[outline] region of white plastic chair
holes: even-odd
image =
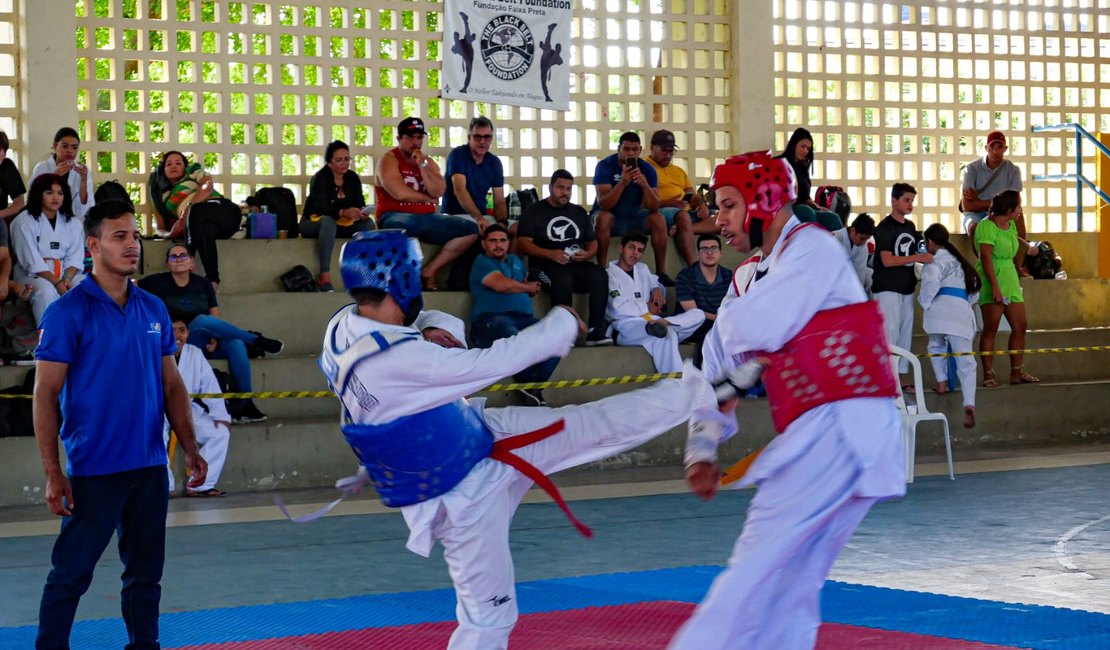
[[[895,375],[897,378],[899,358],[906,358],[912,369],[915,398],[916,404],[907,406],[901,392],[897,401],[903,417],[903,433],[906,457],[906,475],[908,484],[914,481],[916,430],[920,422],[930,420],[939,420],[942,424],[946,450],[948,471],[950,480],[954,480],[954,472],[949,427],[946,416],[942,413],[929,412],[926,405],[923,387],[922,371],[920,361],[913,353],[891,343],[890,350]]]

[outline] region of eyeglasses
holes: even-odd
[[[172,254],[168,255],[167,260],[173,262],[186,261],[191,259],[191,255],[187,253],[183,253],[181,254]]]
[[[486,134],[482,135],[476,134],[471,134],[471,138],[477,141],[484,142],[491,142],[494,136],[491,134]]]
[[[712,252],[719,253],[721,250],[721,248],[717,246],[712,246],[708,247],[699,247],[698,250],[701,253],[707,253]]]
[[[336,163],[351,162],[352,160],[353,159],[349,156],[345,157],[337,158],[332,158],[332,162]]]

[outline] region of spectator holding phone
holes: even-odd
[[[654,167],[640,159],[642,147],[639,135],[634,132],[626,132],[619,137],[618,152],[599,161],[595,169],[594,179],[597,195],[592,214],[598,245],[598,264],[605,267],[611,236],[620,237],[637,230],[649,233],[659,279],[664,286],[673,286],[674,282],[665,272],[666,250],[670,231],[663,216],[659,211],[658,178]]]
[[[88,167],[77,159],[80,147],[80,139],[76,130],[70,127],[62,127],[55,134],[52,147],[53,154],[45,160],[37,164],[33,169],[29,182],[33,183],[35,178],[44,174],[56,174],[64,179],[69,189],[72,200],[73,215],[79,219],[83,218],[88,209],[95,203],[92,175]]]

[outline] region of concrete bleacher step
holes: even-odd
[[[1110,438],[1110,425],[1105,418],[1105,405],[1110,397],[1110,380],[1083,382],[1048,382],[1037,385],[1011,386],[979,390],[977,401],[978,426],[972,430],[962,429],[962,408],[959,394],[925,397],[930,410],[946,413],[954,443],[957,473],[962,449],[1076,444]],[[301,417],[233,427],[228,462],[219,486],[232,492],[327,485],[354,472],[358,463],[343,439],[336,417]],[[8,468],[0,478],[0,506],[43,502],[43,475],[34,438],[0,438],[0,457],[6,458]],[[766,399],[742,401],[738,412],[742,432],[723,446],[720,456],[722,463],[732,463],[774,438]],[[681,426],[630,452],[594,465],[591,470],[642,465],[675,465],[676,478],[682,474],[679,469],[684,447],[685,433]],[[923,423],[918,430],[918,451],[934,451],[942,447],[939,423]],[[562,402],[554,389],[550,394],[553,402]]]

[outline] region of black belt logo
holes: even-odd
[[[514,15],[499,15],[491,20],[484,28],[480,41],[481,53],[486,66],[492,75],[503,81],[512,81],[520,78],[528,72],[533,61],[535,48],[533,35],[525,22]]]

